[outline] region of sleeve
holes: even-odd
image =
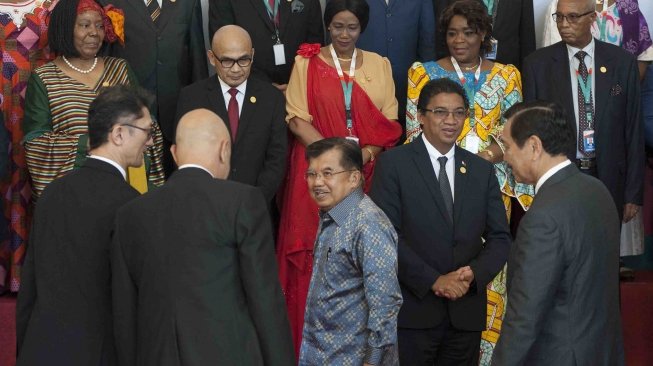
[[[309,113],[308,108],[307,85],[307,79],[308,65],[311,60],[299,55],[295,57],[295,62],[290,77],[286,92],[286,110],[287,114],[286,118],[286,122],[289,122],[292,118],[297,117],[312,124],[312,117]]]
[[[387,155],[381,154],[375,168],[374,177],[369,194],[375,203],[382,209],[393,225],[398,237],[398,259],[399,267],[398,278],[400,282],[420,299],[424,298],[431,290],[432,286],[441,274],[422,260],[418,254],[414,252],[406,240],[402,230],[402,212],[405,207],[402,207],[399,177]]]
[[[486,227],[483,237],[485,241],[483,249],[478,254],[469,264],[474,274],[474,279],[477,285],[477,291],[485,291],[486,285],[496,276],[506,263],[511,243],[511,237],[507,220],[505,208],[502,200],[497,179],[493,168],[490,168],[487,177],[487,186],[486,195],[487,199],[486,210]]]
[[[641,96],[642,100],[641,104],[643,121],[644,121],[645,137],[646,144],[649,149],[653,149],[653,65],[649,65],[646,74],[645,79],[642,84]]]
[[[435,28],[434,8],[432,0],[421,0],[421,8],[419,22],[419,29],[418,52],[417,56],[419,60],[424,62],[431,61],[436,59],[435,50],[435,37],[436,33]]]
[[[127,61],[128,60],[124,60],[126,66],[125,66],[127,70],[127,76],[129,83],[130,86],[135,88],[140,86],[137,76]]]
[[[118,359],[120,365],[129,366],[136,366],[137,323],[138,290],[130,274],[128,267],[124,249],[127,244],[127,236],[123,237],[123,231],[126,231],[125,225],[126,219],[122,219],[121,211],[118,212],[115,229],[112,241],[110,253],[111,257],[112,285],[112,296],[114,328],[115,341]]]
[[[407,95],[406,118],[406,142],[412,142],[421,132],[420,124],[417,118],[417,104],[421,90],[430,79],[422,63],[418,62],[415,62],[408,71],[408,84]]]
[[[263,168],[260,172],[257,178],[257,186],[261,188],[267,203],[272,202],[273,198],[277,191],[284,177],[286,166],[287,144],[288,129],[284,119],[285,117],[285,101],[281,93],[275,93],[279,95],[275,99],[274,108],[272,111],[271,129],[266,150]]]
[[[506,84],[503,97],[500,101],[500,114],[498,122],[495,124],[490,132],[490,135],[493,139],[500,147],[503,152],[505,150],[500,138],[506,121],[504,116],[507,110],[511,108],[514,105],[523,101],[521,76],[519,70],[512,65],[505,65],[502,72],[506,75]]]
[[[530,210],[520,223],[518,236],[519,240],[514,243],[511,255],[508,290],[510,295],[499,341],[494,351],[492,365],[522,365],[541,330],[545,321],[545,315],[550,309],[555,298],[556,289],[564,270],[564,256],[561,236],[552,217]]]
[[[192,69],[190,74],[193,82],[202,80],[208,77],[208,71],[206,49],[204,38],[201,4],[201,0],[195,0],[195,3],[191,17],[191,22],[189,26],[189,41],[188,48],[190,64]]]
[[[21,284],[16,306],[16,357],[20,356],[20,352],[26,335],[29,321],[37,298],[37,294],[34,263],[35,249],[34,240],[28,241],[26,256],[20,274]],[[36,219],[39,215],[38,205],[33,222],[40,222]],[[35,236],[34,226],[30,232]]]
[[[627,74],[627,112],[625,122],[625,135],[626,157],[627,164],[626,171],[624,197],[624,203],[630,203],[642,205],[643,201],[643,189],[645,160],[644,135],[643,126],[640,115],[640,104],[641,100],[638,62],[633,58],[628,57],[629,62]]]
[[[209,13],[208,15],[209,19],[208,23],[209,31],[208,35],[210,39],[209,40],[210,44],[213,36],[217,30],[221,27],[225,25],[235,24],[236,21],[234,11],[231,4],[231,0],[213,0],[209,2]]]
[[[556,12],[558,0],[552,0],[544,15],[544,24],[542,42],[542,47],[546,47],[561,41],[561,38],[557,29],[557,24],[553,21],[552,14]]]
[[[87,147],[87,135],[74,136],[63,132],[52,132],[52,120],[47,93],[45,86],[37,74],[33,72],[28,82],[25,100],[25,113],[22,126],[24,134],[24,140],[27,166],[32,179],[34,193],[37,198],[48,183],[62,174],[82,164],[85,159]]]
[[[148,187],[151,188],[162,186],[164,182],[165,178],[163,164],[163,134],[157,122],[154,122],[153,145],[146,150],[146,159],[148,163],[146,167],[148,174]]]
[[[535,74],[533,68],[533,63],[534,61],[532,55],[527,57],[522,68],[522,89],[523,101],[532,101],[538,98],[536,86]]]
[[[535,33],[533,0],[523,0],[521,8],[521,16],[519,32],[520,32],[520,50],[519,65],[523,64],[523,60],[536,49],[536,38]]]
[[[309,21],[305,43],[318,43],[321,45],[325,45],[325,37],[323,24],[322,17],[322,11],[319,2],[315,1],[313,6],[311,8],[311,12],[309,15]]]
[[[294,352],[286,310],[286,306],[279,282],[274,250],[274,241],[268,211],[260,190],[253,188],[244,192],[239,199],[240,203],[236,217],[236,230],[240,270],[247,306],[257,332],[264,365],[272,366],[285,366],[295,364]]]
[[[393,81],[391,64],[388,58],[382,56],[383,64],[383,78],[386,82],[387,87],[385,89],[384,103],[380,110],[383,115],[387,118],[391,120],[398,120],[398,102],[396,98],[394,81]]]

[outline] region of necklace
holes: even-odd
[[[67,65],[72,69],[80,73],[84,74],[88,74],[94,70],[97,65],[98,59],[96,56],[94,59],[93,65],[88,69],[87,70],[83,70],[74,66],[65,56],[62,56],[62,58]]]
[[[351,58],[343,58],[337,57],[338,60],[343,61],[350,61],[353,59]]]
[[[462,69],[467,70],[465,71],[470,71],[476,69],[481,64],[476,64],[476,65],[468,67],[463,66]]]

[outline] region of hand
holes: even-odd
[[[478,156],[489,162],[493,163],[493,159],[492,158],[488,152],[488,150],[485,150],[478,153],[477,152],[477,156]]]
[[[287,88],[287,84],[280,84],[272,83],[272,85],[285,94]]]
[[[450,300],[455,300],[465,295],[469,288],[469,282],[465,280],[461,280],[461,278],[469,278],[470,274],[466,271],[456,270],[458,271],[451,272],[445,275],[441,275],[432,286],[432,289],[436,295],[436,296],[445,297]]]
[[[464,281],[470,284],[473,282],[474,278],[474,274],[470,266],[466,266],[460,268],[455,272],[459,274],[459,280]]]
[[[633,219],[638,212],[640,208],[641,207],[637,205],[632,203],[627,203],[624,205],[623,216],[623,222],[626,223]]]

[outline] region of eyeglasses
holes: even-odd
[[[249,56],[242,57],[236,60],[229,58],[223,58],[221,59],[217,57],[213,51],[211,51],[211,52],[220,63],[222,67],[228,69],[233,67],[236,63],[241,67],[245,67],[249,66],[252,62],[252,58],[253,57]]]
[[[594,10],[591,10],[585,13],[581,14],[579,14],[573,13],[565,15],[561,13],[553,13],[552,16],[554,22],[559,23],[563,23],[566,18],[569,24],[574,24],[578,23],[580,19],[584,16],[591,14],[595,12]]]
[[[445,109],[439,108],[434,109],[420,109],[424,112],[429,112],[433,113],[436,118],[440,120],[444,120],[451,114],[455,120],[460,121],[464,120],[467,116],[467,111],[462,109],[458,109],[451,111]]]
[[[146,133],[148,141],[153,136],[154,132],[154,128],[152,127],[148,128],[144,128],[140,127],[130,124],[122,124],[119,126],[126,126],[134,128],[142,131]]]
[[[323,178],[322,179],[327,181],[333,179],[334,176],[345,172],[350,172],[358,170],[356,169],[351,169],[349,170],[345,170],[336,172],[328,171],[324,171],[320,173],[316,172],[310,171],[305,172],[304,176],[307,181],[315,181],[319,178]]]

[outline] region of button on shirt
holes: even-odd
[[[348,365],[361,365],[365,362],[375,365],[394,365],[398,364],[397,341],[397,317],[402,301],[401,292],[397,277],[397,235],[388,217],[358,188],[326,213],[322,213],[314,251],[314,265],[307,300],[299,364],[303,366]]]
[[[239,93],[235,96],[238,103],[239,112],[239,116],[241,115],[242,109],[243,104],[245,96],[247,80],[235,88]],[[228,85],[218,77],[219,82],[221,87],[221,90],[223,94],[225,106],[226,110],[228,110],[228,104],[231,99],[231,95],[228,91],[232,88]]]
[[[422,138],[424,142],[430,159],[435,172],[436,177],[439,179],[440,164],[438,160],[441,156],[447,156],[447,162],[445,168],[449,181],[452,195],[455,203],[455,194],[454,183],[455,159],[454,161],[455,153],[455,145],[444,155],[439,152],[426,138],[424,134],[422,134]]]
[[[575,113],[576,131],[578,131],[579,125],[578,117],[579,113],[578,88],[578,78],[577,71],[579,68],[580,60],[574,56],[578,53],[581,49],[567,45],[568,54],[570,69],[570,74],[574,109]],[[595,50],[595,42],[593,37],[591,41],[586,47],[582,48],[587,54],[584,60],[586,66],[588,70],[592,70],[590,77],[591,79],[591,88],[593,100],[593,105],[596,106],[594,102],[596,93],[595,92],[595,56],[594,58]],[[578,145],[577,148],[576,157],[579,158],[586,156],[580,151]],[[592,123],[592,127],[594,128],[594,123]]]

